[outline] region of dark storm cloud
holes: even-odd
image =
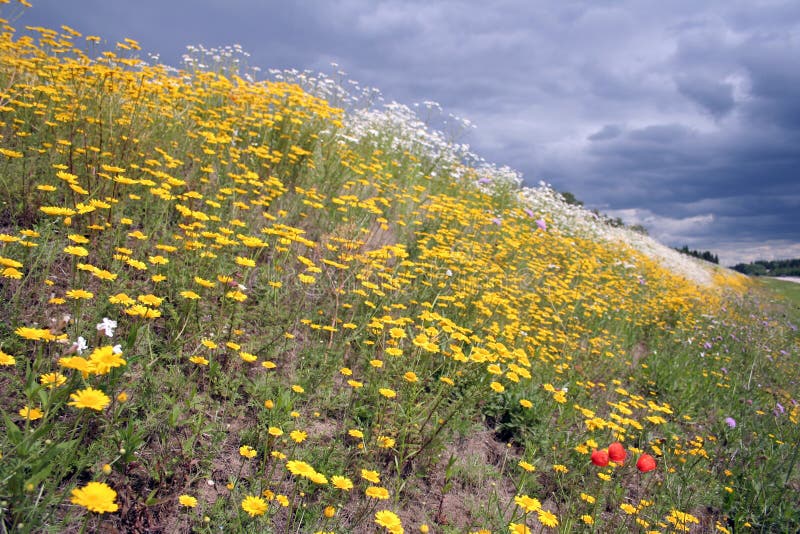
[[[208,47],[239,43],[252,54],[252,65],[331,71],[328,63],[335,62],[362,84],[381,88],[387,99],[405,102],[438,100],[446,110],[471,119],[479,127],[470,135],[474,149],[489,160],[521,169],[530,185],[543,179],[604,211],[647,226],[655,236],[669,244],[714,250],[725,262],[763,256],[800,256],[800,133],[800,4],[792,1],[683,0],[661,3],[575,1],[385,1],[365,0],[262,2],[253,0],[174,2],[154,1],[38,0],[20,22],[56,27],[64,22],[87,34],[103,35],[111,43],[126,36],[139,40],[146,51],[161,53],[161,61],[177,65],[186,45],[202,43]]]
[[[619,126],[610,124],[608,125],[604,125],[602,129],[594,133],[587,138],[591,141],[603,141],[616,138],[621,134],[622,130]]]
[[[733,84],[721,82],[717,80],[700,76],[683,76],[676,80],[679,92],[696,103],[715,117],[720,118],[732,110],[736,104],[733,95]]]

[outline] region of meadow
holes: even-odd
[[[381,104],[376,91],[312,72],[272,72],[262,81],[240,49],[190,49],[182,69],[146,63],[131,38],[103,52],[99,36],[84,36],[70,28],[31,28],[25,37],[3,18],[0,51],[0,505],[1,532],[493,532],[797,532],[800,528],[799,310],[786,296],[734,272],[689,258],[634,232],[608,226],[546,186],[524,187],[517,172],[485,162],[427,120],[441,111],[434,105]]]

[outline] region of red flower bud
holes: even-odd
[[[640,472],[648,472],[656,469],[656,460],[650,455],[645,453],[641,455],[637,461],[636,465]]]
[[[621,465],[625,461],[627,454],[622,444],[618,442],[615,442],[608,446],[608,455],[611,460]]]
[[[594,450],[591,455],[591,462],[595,465],[601,467],[607,466],[609,462],[609,456],[607,452],[603,450]]]

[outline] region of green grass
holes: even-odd
[[[757,277],[756,279],[760,284],[786,299],[791,303],[790,309],[794,310],[794,317],[800,316],[800,284],[794,282],[765,277]]]

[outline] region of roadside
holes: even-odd
[[[767,288],[773,292],[787,299],[793,303],[792,309],[795,320],[800,320],[800,277],[756,277],[752,279],[759,281],[762,286]]]

